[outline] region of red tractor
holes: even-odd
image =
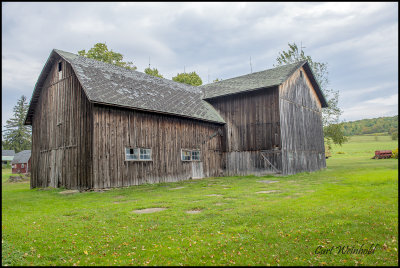
[[[387,159],[392,157],[392,151],[390,150],[377,150],[379,151],[375,151],[375,156],[371,158],[373,159]]]

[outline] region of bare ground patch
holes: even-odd
[[[162,211],[168,209],[166,208],[145,208],[147,209],[134,210],[133,212],[138,214],[142,214],[151,213]]]
[[[194,209],[186,211],[186,213],[191,214],[197,214],[201,212],[203,210],[201,209]]]
[[[270,184],[271,183],[275,183],[280,181],[265,180],[260,180],[262,181],[257,181],[257,182]]]
[[[266,191],[260,191],[255,193],[259,194],[261,193],[266,194],[278,192],[282,192],[279,190],[270,190]]]

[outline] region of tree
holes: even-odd
[[[339,91],[335,91],[332,89],[328,89],[329,82],[328,75],[327,63],[315,62],[312,60],[311,56],[306,56],[303,50],[299,51],[296,42],[292,44],[288,43],[289,48],[288,51],[282,51],[276,59],[277,63],[275,67],[296,62],[303,60],[307,60],[319,84],[324,96],[327,101],[328,107],[322,110],[322,121],[324,129],[324,136],[328,141],[329,145],[331,140],[333,143],[341,145],[342,143],[347,141],[347,137],[344,136],[344,132],[342,124],[339,124],[339,117],[342,113],[342,110],[338,107],[339,95]]]
[[[199,86],[202,85],[202,80],[196,72],[193,72],[189,73],[178,73],[177,76],[173,77],[172,80],[178,82],[187,84],[195,86]]]
[[[23,124],[24,123],[28,109],[28,105],[26,97],[23,95],[17,102],[16,106],[13,109],[14,113],[13,117],[6,121],[6,125],[5,127],[4,134],[2,142],[3,148],[6,149],[15,150],[15,152],[19,152],[23,150],[27,150],[31,149],[31,127]]]
[[[213,80],[213,82],[217,82],[222,81],[222,79],[216,78],[217,79]]]
[[[398,133],[399,132],[396,131],[392,132],[391,137],[392,140],[397,140],[398,138]]]
[[[93,48],[89,49],[87,53],[85,50],[78,51],[78,55],[82,56],[100,61],[101,61],[128,69],[132,70],[136,70],[138,68],[132,64],[134,63],[132,62],[124,62],[123,59],[123,55],[120,53],[115,52],[111,50],[108,50],[107,45],[104,43],[96,43]]]
[[[148,68],[147,68],[144,70],[146,74],[158,77],[163,78],[163,77],[156,68],[151,69],[149,66]]]

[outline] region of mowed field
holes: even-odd
[[[347,144],[334,148],[325,170],[288,176],[256,176],[213,178],[175,183],[136,186],[102,192],[87,192],[68,195],[58,194],[63,189],[29,190],[29,183],[9,183],[10,170],[3,170],[2,183],[2,265],[9,265],[308,265],[398,265],[398,161],[393,159],[381,160],[371,160],[375,150],[391,150],[398,147],[398,143],[385,136],[353,136]],[[167,208],[162,211],[139,215],[133,211],[146,208]],[[370,254],[352,254],[349,249],[360,248],[365,249],[376,249]],[[273,183],[258,182],[263,180],[278,181]],[[322,249],[333,249],[326,252],[322,255]]]

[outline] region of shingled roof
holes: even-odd
[[[237,77],[232,78],[201,86],[200,87],[203,91],[203,99],[210,99],[223,96],[235,94],[243,92],[257,90],[263,88],[268,88],[280,85],[284,82],[298,69],[303,66],[320,100],[323,108],[328,106],[319,85],[315,79],[311,69],[309,66],[307,61],[300,61],[295,63],[282,66]]]
[[[54,49],[50,55],[48,60],[36,84],[25,123],[31,124],[34,106],[47,73],[52,64],[58,55],[70,63],[90,102],[137,109],[192,118],[200,120],[221,123],[225,123],[223,119],[215,109],[208,103],[202,99],[202,92],[200,88],[162,78],[151,76],[144,73],[127,69],[60,50]]]
[[[14,156],[15,155],[15,151],[13,150],[2,150],[2,156]]]
[[[15,155],[13,161],[12,159],[12,164],[27,163],[28,163],[29,160],[31,156],[31,150],[25,150],[20,152],[16,154]]]

